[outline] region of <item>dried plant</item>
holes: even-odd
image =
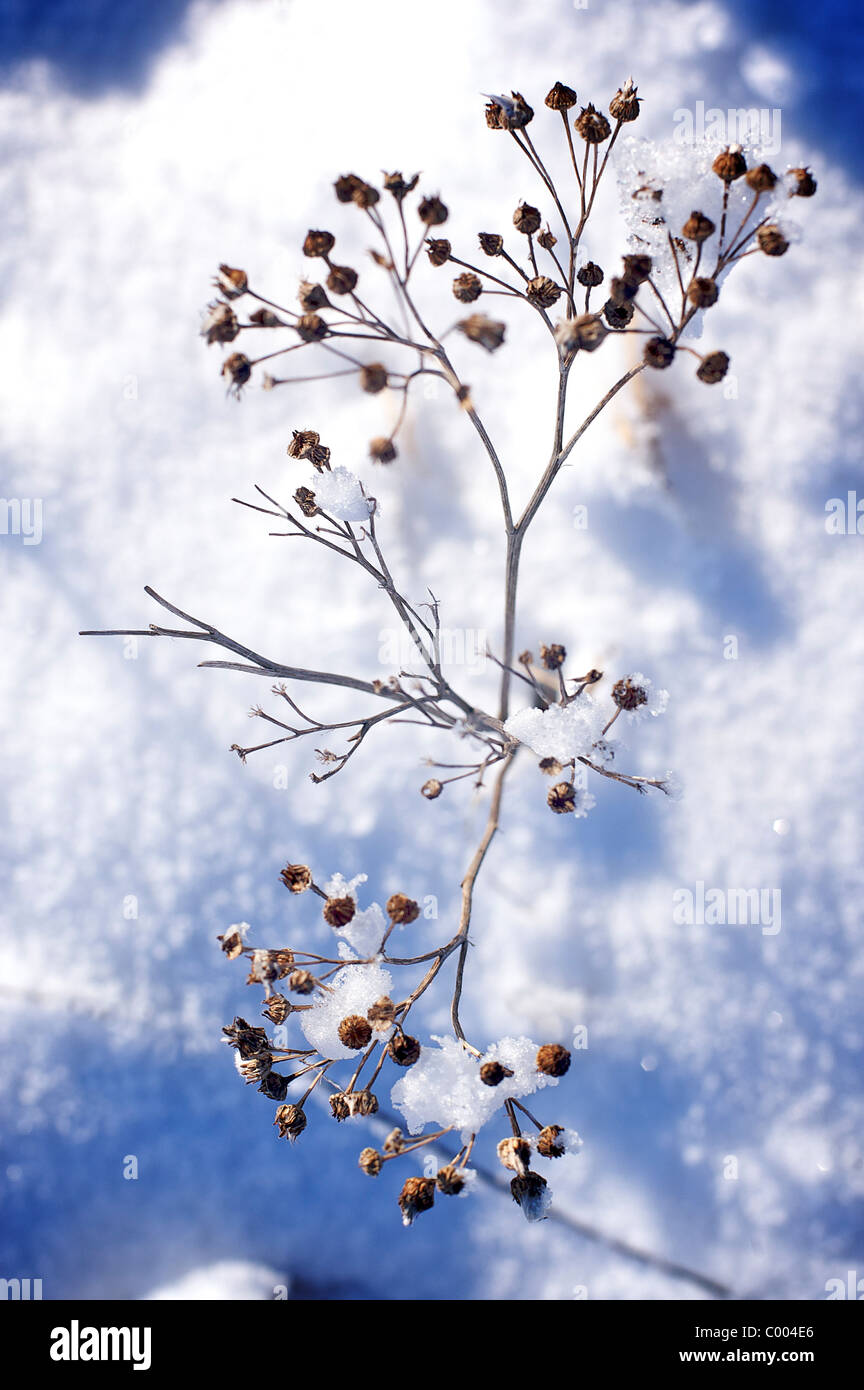
[[[245,272],[222,264],[201,331],[208,343],[231,344],[252,330],[286,331],[289,342],[257,357],[232,349],[221,368],[235,397],[258,375],[267,390],[325,378],[356,381],[365,393],[395,392],[402,398],[395,426],[368,444],[373,464],[393,465],[414,384],[429,376],[445,383],[480,442],[500,504],[505,552],[501,650],[488,655],[500,670],[497,710],[480,709],[454,687],[444,668],[438,600],[409,598],[393,576],[379,527],[376,500],[350,469],[335,465],[318,429],[295,429],[286,452],[314,469],[313,486],[299,486],[288,507],[258,488],[259,500],[241,503],[280,522],[278,534],[323,547],[385,594],[409,637],[419,667],[376,680],[302,668],[265,656],[146,589],[182,626],[121,630],[122,635],[181,638],[218,647],[230,657],[199,664],[268,677],[276,705],[251,713],[279,733],[254,747],[232,746],[242,760],[267,747],[312,738],[323,770],[311,774],[318,784],[336,776],[380,724],[410,721],[458,738],[473,750],[466,762],[439,762],[420,790],[430,802],[459,780],[481,787],[494,772],[486,826],[461,882],[461,914],[442,944],[422,954],[392,955],[392,932],[417,920],[421,907],[403,893],[360,909],[358,886],[337,875],[320,885],[307,865],[287,864],[280,875],[290,895],[315,894],[339,944],[331,956],[292,947],[264,949],[245,944],[246,924],[234,925],[220,939],[228,959],[245,957],[275,1035],[238,1017],[224,1031],[242,1077],[276,1105],[278,1133],[294,1142],[306,1127],[305,1102],[323,1081],[335,1120],[378,1113],[374,1088],[387,1068],[399,1077],[391,1095],[411,1134],[393,1128],[381,1149],[363,1148],[359,1166],[373,1177],[394,1159],[451,1142],[450,1159],[433,1174],[407,1177],[398,1200],[406,1225],[433,1204],[434,1196],[467,1191],[477,1131],[503,1109],[510,1132],[497,1145],[515,1199],[530,1220],[545,1215],[549,1189],[530,1164],[579,1147],[578,1135],[534,1117],[522,1101],[566,1074],[571,1055],[561,1043],[508,1038],[482,1049],[465,1037],[460,1012],[476,882],[499,823],[505,779],[521,749],[532,750],[551,785],[545,795],[551,812],[582,817],[593,803],[587,779],[592,774],[641,793],[673,794],[671,775],[649,778],[622,771],[610,731],[617,720],[661,713],[667,696],[639,673],[617,673],[605,703],[595,697],[603,672],[567,673],[567,652],[559,641],[517,654],[514,647],[521,552],[526,535],[559,473],[594,420],[639,372],[669,369],[682,354],[697,361],[696,376],[707,385],[723,380],[730,360],[722,350],[699,351],[684,337],[696,315],[714,306],[730,269],[754,252],[777,258],[788,249],[781,209],[788,197],[810,197],[817,187],[808,169],[795,169],[780,177],[733,145],[717,153],[711,169],[723,193],[717,222],[696,207],[681,225],[668,225],[661,185],[649,178],[628,190],[639,217],[618,273],[610,276],[583,253],[582,242],[616,140],[639,117],[640,97],[629,79],[609,102],[608,116],[558,82],[545,98],[568,154],[570,189],[557,185],[529,133],[535,114],[520,92],[489,99],[485,119],[530,164],[550,216],[524,201],[515,209],[510,243],[498,232],[480,232],[476,261],[440,234],[449,212],[440,196],[418,190],[418,175],[385,174],[382,189],[351,173],[335,180],[335,197],[365,219],[376,242],[371,257],[392,298],[393,314],[374,308],[355,269],[336,260],[336,236],[328,230],[309,230],[302,248],[323,278],[301,282],[297,309],[277,304],[254,289]],[[517,514],[500,454],[452,357],[448,341],[507,356],[506,326],[478,303],[499,294],[519,301],[541,320],[552,341],[558,379],[550,449],[526,506]],[[570,377],[585,357],[630,334],[642,352],[575,427],[565,425]],[[408,1032],[412,1012],[452,958],[451,1037],[424,1044]],[[433,276],[455,271],[449,291],[469,312],[437,331],[417,305],[415,286],[424,253]],[[320,720],[295,698],[303,685],[338,687],[364,698],[339,721]],[[279,377],[270,374],[278,361],[300,351],[316,358],[310,374]],[[513,714],[510,701],[516,688],[527,700]],[[292,1018],[304,1036],[291,1038]]]

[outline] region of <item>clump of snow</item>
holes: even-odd
[[[357,909],[353,918],[346,926],[334,929],[336,935],[344,939],[358,957],[367,957],[377,953],[387,929],[387,919],[381,907],[377,902],[364,909]],[[351,898],[356,905],[358,901],[357,887],[367,881],[368,876],[361,873],[347,881],[341,873],[336,873],[324,884],[324,891],[328,898]]]
[[[655,687],[653,682],[640,672],[634,672],[626,678],[632,685],[644,691],[647,698],[643,703],[631,710],[622,710],[622,714],[627,715],[632,722],[639,722],[647,716],[655,717],[664,713],[668,705],[669,693],[664,689]]]
[[[468,1052],[456,1038],[432,1036],[437,1047],[424,1046],[420,1058],[392,1088],[391,1103],[403,1113],[410,1133],[419,1133],[427,1124],[460,1129],[464,1140],[480,1129],[507,1099],[525,1097],[548,1085],[557,1085],[557,1080],[538,1071],[536,1066],[537,1044],[525,1037],[507,1037],[490,1047],[484,1056],[478,1059]],[[479,1076],[481,1064],[495,1059],[514,1072],[495,1087],[484,1085]]]
[[[605,720],[602,712],[591,696],[584,694],[566,706],[554,705],[545,710],[526,708],[513,715],[505,724],[505,729],[511,736],[529,747],[541,757],[552,757],[563,763],[572,758],[588,755],[601,733]]]
[[[367,521],[373,506],[370,499],[364,495],[360,479],[343,465],[314,475],[309,484],[315,494],[315,501],[319,508],[335,519],[350,522]]]
[[[301,1029],[311,1046],[315,1048],[325,1057],[336,1059],[356,1057],[357,1053],[341,1044],[338,1034],[339,1023],[347,1016],[354,1014],[365,1016],[369,1008],[380,998],[390,994],[392,982],[390,973],[377,964],[349,964],[339,971],[328,991],[316,997],[316,1001],[311,1009],[298,1014]],[[346,961],[355,959],[347,947],[341,946],[340,953]]]

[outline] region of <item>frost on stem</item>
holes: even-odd
[[[476,1135],[503,1117],[514,1197],[529,1220],[544,1216],[549,1198],[546,1182],[528,1164],[575,1148],[561,1126],[533,1119],[523,1101],[564,1077],[570,1056],[559,1042],[536,1045],[515,1033],[484,1049],[467,1040],[460,1018],[477,883],[501,816],[507,773],[527,748],[541,764],[537,795],[572,830],[595,802],[584,780],[677,796],[677,779],[625,772],[611,728],[661,714],[668,697],[639,672],[574,671],[561,641],[541,644],[539,663],[517,647],[519,570],[525,534],[592,423],[641,370],[664,370],[678,380],[683,359],[707,387],[723,381],[731,361],[723,346],[693,346],[736,264],[755,254],[768,272],[798,237],[788,211],[817,192],[810,169],[773,170],[754,150],[649,143],[629,136],[642,100],[629,76],[603,101],[557,81],[538,110],[518,91],[488,96],[484,114],[492,140],[524,162],[533,182],[503,227],[485,226],[464,246],[442,235],[450,210],[440,192],[420,188],[418,174],[385,173],[380,188],[352,171],[333,179],[339,225],[309,230],[298,249],[298,287],[294,303],[275,302],[246,270],[220,264],[200,331],[205,343],[224,352],[220,370],[230,394],[239,400],[255,382],[290,405],[285,420],[286,501],[259,488],[236,502],[257,512],[278,543],[290,539],[351,570],[376,604],[388,605],[404,630],[412,660],[382,679],[294,664],[290,655],[263,654],[147,588],[166,624],[91,634],[173,638],[204,645],[215,657],[200,664],[266,678],[270,701],[250,709],[261,737],[231,746],[241,760],[278,745],[306,741],[314,784],[327,783],[390,722],[418,724],[442,737],[442,761],[430,759],[414,814],[434,815],[454,783],[490,788],[488,822],[469,862],[453,872],[462,890],[458,915],[432,947],[416,900],[401,892],[361,907],[362,876],[316,884],[308,865],[288,863],[280,874],[292,904],[314,916],[320,949],[247,946],[247,924],[232,925],[219,940],[228,960],[247,958],[249,984],[263,989],[263,1015],[276,1033],[237,1018],[224,1031],[243,1080],[277,1105],[276,1131],[294,1142],[307,1128],[307,1102],[316,1088],[331,1092],[328,1110],[339,1122],[377,1113],[375,1085],[387,1086],[410,1131],[392,1130],[382,1149],[363,1148],[359,1165],[370,1177],[429,1144],[449,1150],[436,1179],[409,1177],[398,1200],[407,1225],[442,1196],[467,1192]],[[429,377],[441,384],[488,468],[489,493],[500,506],[505,575],[501,598],[497,704],[486,710],[456,687],[442,652],[440,602],[430,590],[408,591],[392,567],[375,493],[379,467],[410,467],[401,442],[416,391]],[[515,506],[503,453],[491,434],[462,370],[522,373],[521,316],[528,315],[545,335],[557,399],[549,427],[552,451],[538,459],[534,485],[521,513]],[[303,383],[326,380],[380,411],[380,431],[333,460],[318,423],[303,416]],[[627,236],[587,261],[582,246],[602,180],[616,164]],[[451,1033],[426,1041],[414,1010],[449,965]],[[568,392],[588,353],[610,366],[605,392],[580,419],[570,410]],[[342,250],[342,217],[358,219],[372,254],[358,268]],[[345,717],[318,717],[313,696],[320,685],[342,692]],[[639,347],[636,363],[616,378],[611,339],[630,335]],[[414,286],[421,276],[439,292],[436,311],[420,310]],[[553,178],[542,151],[551,137],[558,140],[566,175]],[[492,294],[507,304],[507,319],[485,311]]]

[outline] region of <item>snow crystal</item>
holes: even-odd
[[[542,757],[553,757],[563,763],[575,757],[588,755],[601,732],[605,721],[601,711],[591,696],[584,694],[566,706],[554,705],[545,710],[526,708],[511,717],[505,724],[505,731]]]
[[[314,475],[309,484],[315,494],[316,504],[331,517],[342,521],[355,522],[367,520],[371,509],[370,500],[364,495],[360,479],[343,465]]]
[[[529,1039],[508,1037],[491,1046],[481,1059],[474,1057],[453,1037],[432,1036],[438,1047],[424,1046],[420,1058],[392,1088],[391,1103],[403,1113],[410,1133],[419,1133],[427,1124],[460,1129],[464,1141],[479,1130],[507,1099],[523,1097],[558,1081],[536,1070],[537,1045]],[[481,1064],[495,1059],[514,1072],[495,1087],[486,1086],[479,1077]]]
[[[357,1056],[357,1052],[347,1048],[339,1041],[338,1026],[345,1017],[354,1014],[365,1016],[369,1008],[380,998],[390,994],[392,980],[390,973],[377,964],[349,964],[342,968],[334,979],[329,992],[319,996],[311,1009],[298,1014],[301,1029],[310,1044],[326,1057],[336,1059],[345,1059]],[[346,951],[346,960],[351,958]]]

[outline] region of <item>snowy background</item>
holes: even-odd
[[[580,1130],[586,1147],[550,1172],[556,1208],[602,1233],[694,1267],[745,1296],[822,1299],[826,1280],[864,1272],[862,1096],[861,627],[862,537],[826,533],[825,502],[861,485],[860,455],[862,154],[853,142],[862,39],[843,7],[591,0],[589,7],[441,2],[431,10],[380,0],[372,13],[348,2],[5,4],[2,13],[2,493],[45,503],[42,544],[1,535],[4,739],[0,1276],[42,1278],[45,1297],[268,1297],[279,1282],[301,1298],[690,1298],[705,1292],[550,1221],[530,1228],[507,1197],[482,1188],[402,1229],[395,1200],[404,1172],[369,1181],[354,1162],[370,1131],[317,1113],[293,1150],[270,1127],[270,1102],[240,1084],[218,1029],[250,1006],[240,966],[222,962],[214,935],[245,919],[260,944],[327,940],[311,900],[288,901],[276,875],[287,858],[311,863],[317,874],[367,872],[369,897],[437,895],[441,918],[408,929],[425,950],[449,934],[466,848],[481,832],[486,807],[464,784],[432,804],[418,797],[424,752],[459,761],[459,746],[418,740],[415,728],[379,733],[338,778],[314,788],[305,745],[239,764],[227,747],[260,731],[245,718],[264,683],[196,668],[193,644],[144,642],[129,660],[120,642],[78,639],[77,629],[158,621],[144,584],[278,659],[378,676],[384,600],[305,549],[267,538],[267,520],[230,504],[258,483],[286,498],[301,479],[284,453],[291,428],[318,427],[339,462],[366,472],[365,443],[392,421],[396,403],[325,384],[225,399],[218,354],[195,337],[217,262],[244,266],[264,293],[293,294],[307,226],[328,226],[362,250],[357,214],[332,198],[336,174],[402,168],[450,203],[453,246],[471,248],[476,230],[506,229],[517,201],[541,197],[510,141],[486,131],[479,92],[521,89],[538,109],[535,138],[558,136],[541,98],[556,78],[603,105],[632,69],[646,103],[636,134],[669,140],[676,110],[707,106],[782,109],[782,146],[773,164],[812,163],[820,194],[798,213],[802,239],[781,262],[753,256],[734,273],[705,337],[731,354],[737,395],[701,385],[682,361],[615,403],[562,473],[525,549],[518,644],[564,641],[577,667],[646,671],[672,694],[668,714],[629,740],[632,771],[681,773],[688,794],[674,805],[603,782],[589,818],[551,817],[530,758],[512,776],[504,823],[481,885],[463,1010],[468,1034],[486,1044],[508,1032],[566,1039],[582,1024],[590,1039],[543,1115]],[[496,598],[502,556],[490,476],[466,419],[435,397],[418,398],[398,465],[373,475],[390,557],[410,594],[438,594],[445,624],[500,639]],[[513,327],[509,347],[490,360],[465,343],[457,355],[523,498],[545,454],[552,375],[549,348],[519,352]],[[675,925],[672,894],[697,884],[782,890],[782,929]],[[587,249],[608,268],[624,248],[611,181]],[[578,399],[592,400],[628,358],[622,342],[591,359]],[[487,700],[493,672],[455,669],[453,679]],[[426,1030],[446,1027],[445,988],[423,1015]],[[138,1181],[123,1179],[125,1156],[137,1156]]]

